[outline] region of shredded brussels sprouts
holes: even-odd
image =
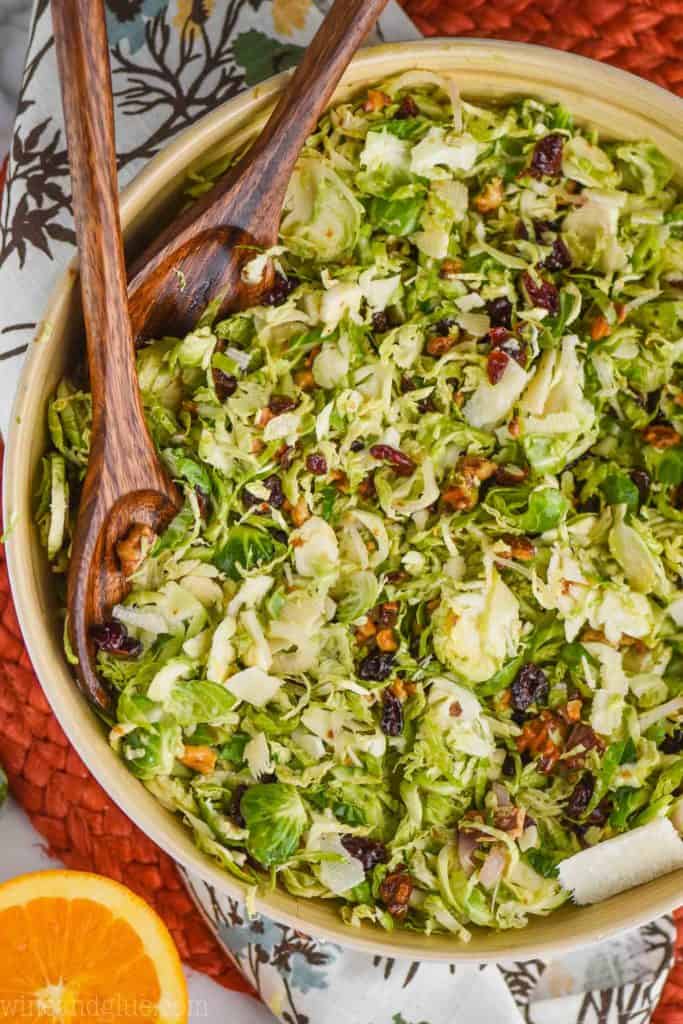
[[[679,822],[683,768],[683,206],[668,160],[649,142],[606,142],[560,107],[529,98],[494,107],[461,100],[453,83],[425,71],[383,82],[327,114],[304,148],[287,195],[279,247],[251,259],[244,273],[256,283],[272,260],[277,276],[262,305],[139,349],[138,371],[149,426],[162,459],[185,493],[185,505],[162,537],[139,530],[119,547],[133,586],[97,634],[99,673],[117,697],[111,743],[133,774],[192,829],[198,847],[247,884],[274,879],[296,897],[332,899],[346,921],[468,937],[470,925],[514,929],[566,902],[556,865],[577,850],[666,814]],[[63,577],[89,444],[90,398],[74,381],[63,380],[49,405],[50,445],[37,483],[36,518],[52,567]],[[194,176],[192,193],[204,192],[210,173]]]

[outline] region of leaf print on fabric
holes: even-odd
[[[6,185],[3,219],[0,225],[0,266],[13,254],[18,255],[19,265],[23,269],[31,246],[52,258],[50,241],[75,244],[75,236],[71,227],[64,224],[64,213],[70,217],[71,207],[70,196],[66,191],[68,180],[68,163],[61,129],[50,129],[50,120],[46,119],[29,129],[27,135],[23,136],[22,123],[17,126],[13,140],[11,170]],[[19,199],[14,206],[14,195],[18,195]]]
[[[299,63],[304,53],[303,47],[281,42],[255,29],[239,34],[235,40],[233,49],[235,61],[243,70],[245,84],[250,87],[273,75],[289,69]]]
[[[155,17],[167,8],[169,0],[106,0],[106,8],[107,28],[110,46],[114,46],[125,40],[129,44],[131,53],[135,53],[141,49],[145,43],[147,20]]]
[[[272,14],[275,31],[280,34],[289,37],[297,30],[303,29],[306,23],[307,16],[311,6],[311,0],[273,0],[272,7]]]
[[[112,69],[117,113],[126,117],[142,118],[153,126],[146,137],[125,148],[125,143],[119,147],[119,171],[132,163],[151,158],[170,139],[240,91],[244,83],[241,71],[235,64],[232,50],[233,36],[244,0],[227,0],[211,18],[211,30],[193,20],[212,8],[207,1],[200,2],[187,3],[187,17],[180,30],[168,23],[169,11],[165,10],[144,22],[145,48],[139,55],[132,52],[122,42],[112,48]]]

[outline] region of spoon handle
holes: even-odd
[[[287,183],[294,163],[307,138],[314,130],[348,64],[374,25],[389,0],[336,0],[309,46],[264,129],[247,158],[257,159],[264,151],[268,151],[269,163]]]
[[[101,444],[113,451],[120,444],[127,450],[125,465],[135,466],[138,449],[147,436],[136,377],[134,348],[128,309],[125,262],[120,230],[112,89],[103,0],[52,0],[52,17],[61,82],[71,176],[75,225],[79,248],[81,287],[93,405],[92,449]]]

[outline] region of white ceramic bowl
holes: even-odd
[[[100,723],[78,691],[64,656],[51,576],[32,521],[32,491],[39,460],[46,442],[45,413],[47,400],[64,371],[80,334],[75,267],[69,268],[58,285],[39,331],[40,343],[31,346],[20,383],[7,445],[5,476],[5,523],[14,525],[6,548],[17,612],[33,664],[60,723],[88,767],[118,805],[171,856],[223,892],[242,895],[242,887],[196,849],[189,833],[177,818],[164,810],[113,754]],[[419,67],[455,76],[464,95],[490,99],[526,94],[564,103],[577,117],[598,127],[606,136],[652,139],[675,164],[683,181],[683,101],[641,79],[580,57],[538,47],[499,42],[436,40],[385,46],[360,53],[348,71],[334,100],[390,74]],[[549,917],[533,919],[524,930],[497,933],[477,930],[468,946],[448,936],[425,937],[398,930],[390,934],[372,927],[347,929],[328,902],[300,900],[282,890],[261,894],[258,909],[301,930],[385,956],[478,961],[551,955],[634,927],[683,903],[683,870],[586,909],[566,906]],[[129,251],[134,253],[177,208],[187,171],[228,150],[240,148],[258,131],[287,77],[279,76],[225,104],[182,135],[148,165],[122,196],[122,218]]]

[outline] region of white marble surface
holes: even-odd
[[[0,162],[4,157],[8,149],[26,50],[31,4],[31,0],[0,0]]]
[[[186,970],[190,996],[191,1024],[200,1024],[204,1020],[214,1024],[273,1024],[274,1018],[263,1006],[250,997],[226,991],[202,974]],[[0,811],[0,883],[23,873],[59,867],[59,863],[49,858],[44,851],[41,838],[34,830],[21,809],[11,800]]]

